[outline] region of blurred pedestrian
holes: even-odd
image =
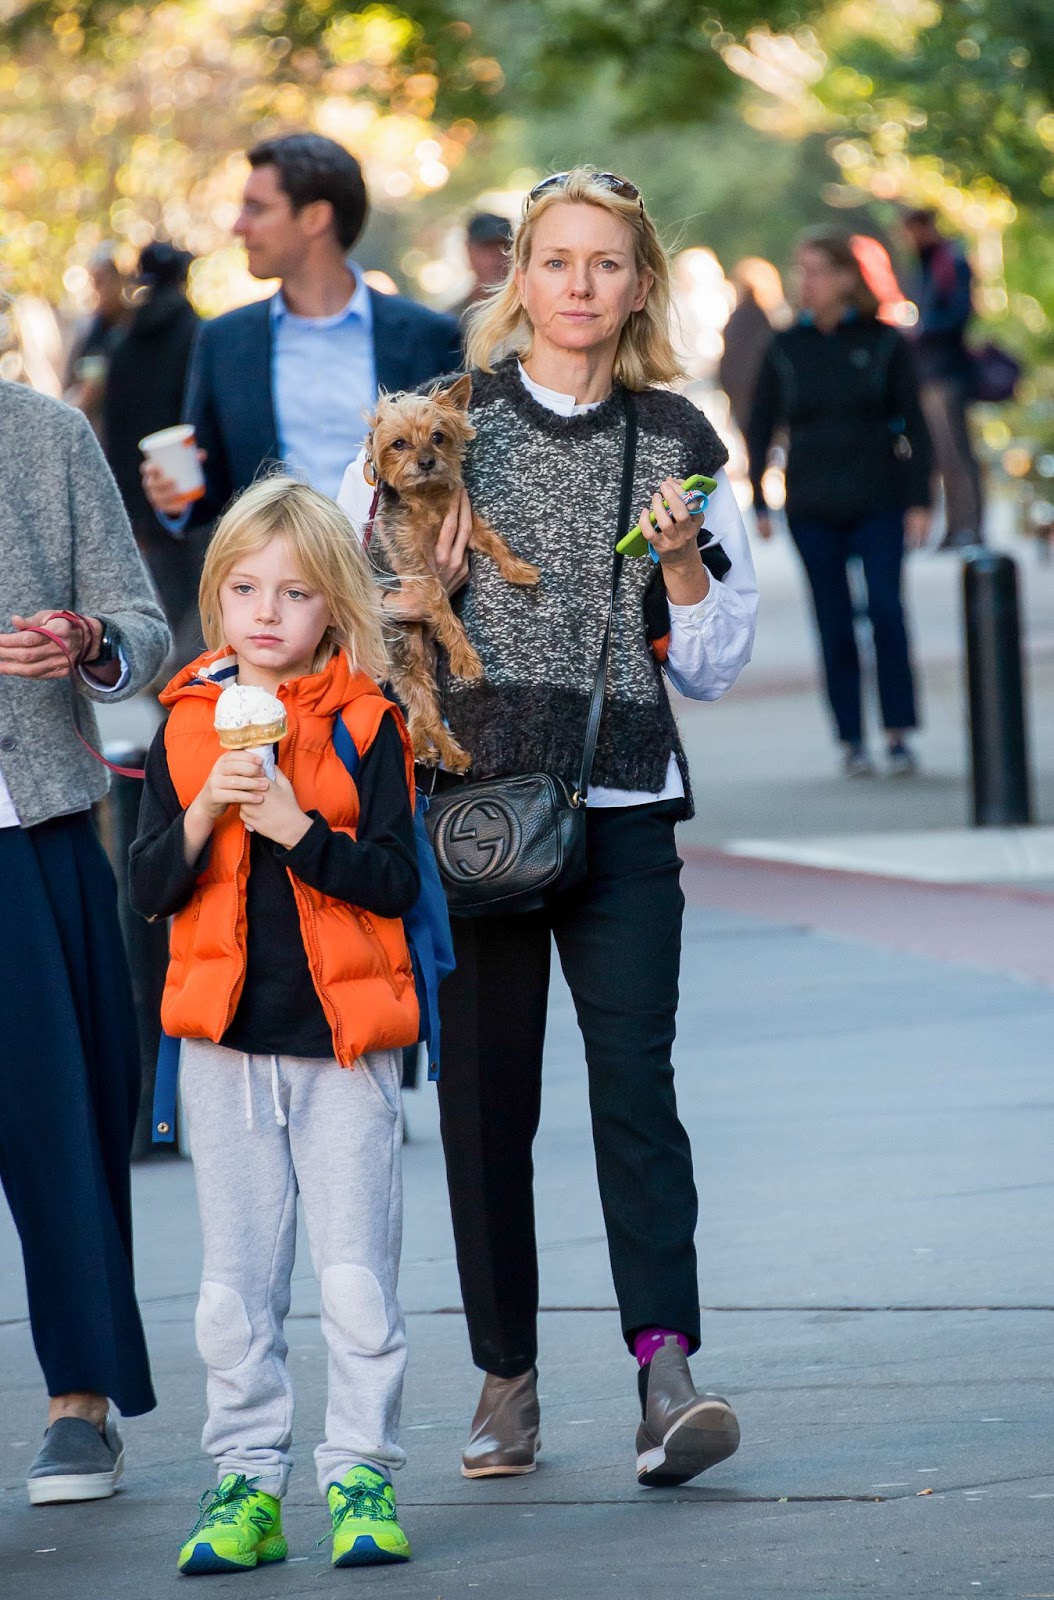
[[[718,368],[718,380],[729,401],[732,420],[745,437],[758,373],[775,328],[786,325],[789,314],[778,269],[764,258],[750,257],[739,261],[728,274],[737,292],[737,302],[723,330],[723,349]]]
[[[96,434],[101,435],[104,392],[112,355],[130,318],[130,309],[126,297],[127,281],[116,260],[114,246],[108,243],[98,247],[91,257],[88,269],[95,299],[93,312],[75,337],[67,363],[64,398],[88,417]]]
[[[461,321],[467,312],[488,298],[491,293],[503,283],[509,271],[510,261],[509,251],[513,234],[512,226],[508,218],[495,213],[479,212],[471,217],[466,227],[465,243],[470,268],[473,274],[474,282],[467,296],[450,310]]]
[[[31,1468],[28,1487],[32,1503],[96,1499],[112,1494],[122,1469],[123,1446],[108,1409],[111,1400],[126,1417],[149,1411],[156,1405],[134,1289],[129,1158],[141,1087],[136,1021],[118,918],[114,879],[93,828],[89,809],[107,790],[106,771],[84,745],[98,740],[91,702],[128,698],[150,682],[162,664],[170,640],[111,476],[85,418],[24,386],[0,382],[2,520],[0,533],[0,867],[7,913],[0,922],[3,1022],[0,1034],[0,1175],[21,1241],[33,1340],[50,1396],[44,1442]]]
[[[437,547],[440,578],[460,595],[459,616],[485,670],[478,682],[443,676],[443,710],[456,737],[473,755],[473,780],[552,772],[572,791],[578,786],[607,616],[614,611],[611,665],[588,797],[586,878],[527,911],[453,919],[457,966],[441,993],[443,1041],[440,1110],[458,1263],[473,1358],[486,1375],[461,1465],[465,1477],[482,1479],[534,1471],[539,1439],[537,1372],[538,1271],[531,1151],[538,1124],[552,940],[573,994],[585,1043],[598,1173],[623,1338],[638,1364],[637,1475],[643,1485],[683,1483],[734,1452],[740,1429],[728,1401],[696,1390],[687,1357],[701,1346],[695,1239],[697,1208],[690,1143],[677,1114],[672,1068],[683,906],[674,825],[692,812],[686,762],[661,673],[690,698],[717,700],[750,658],[758,593],[740,514],[723,466],[727,453],[703,414],[668,387],[683,373],[669,338],[670,268],[636,185],[614,174],[581,168],[545,179],[530,192],[512,247],[512,274],[472,323],[468,343],[472,388],[465,479],[472,506],[544,572],[542,590],[511,586],[489,561],[465,555],[472,520],[465,503]],[[459,838],[467,843],[466,875],[485,874],[494,860],[494,806],[473,806],[469,783]],[[654,556],[611,566],[626,481],[626,523],[639,519]],[[682,480],[699,472],[718,480],[705,519],[681,494]],[[362,462],[349,469],[341,502],[362,521]],[[713,535],[728,547],[713,576],[699,547]]]
[[[199,320],[185,293],[192,255],[159,240],[144,247],[138,263],[137,283],[131,318],[111,356],[103,406],[103,446],[127,510],[137,544],[148,565],[166,613],[179,657],[198,653],[196,599],[202,549],[199,540],[175,536],[161,527],[144,493],[140,473],[139,438],[180,422],[186,377]]]
[[[359,163],[340,143],[306,132],[265,140],[248,152],[250,170],[234,232],[245,244],[250,272],[259,279],[281,279],[273,296],[237,309],[202,325],[189,373],[183,420],[193,424],[204,455],[205,493],[187,512],[176,486],[154,465],[142,469],[147,498],[174,530],[214,520],[231,498],[270,464],[279,463],[332,498],[366,431],[365,415],[382,389],[392,391],[414,386],[458,366],[462,355],[456,319],[367,287],[360,267],[346,260],[366,221],[368,198]]]
[[[920,407],[911,353],[901,334],[877,321],[877,300],[864,280],[849,238],[835,229],[819,229],[803,236],[794,255],[800,316],[793,327],[776,334],[761,366],[748,432],[750,470],[760,534],[769,538],[772,528],[762,486],[767,457],[775,429],[784,425],[790,434],[785,486],[787,520],[810,584],[822,651],[827,692],[849,777],[867,776],[874,772],[864,739],[860,668],[847,563],[859,557],[864,573],[890,772],[902,776],[916,769],[905,735],[917,725],[915,693],[901,589],[904,548],[924,543],[930,522],[930,444]]]
[[[917,208],[904,213],[902,227],[917,256],[917,270],[910,290],[919,315],[911,335],[917,365],[921,402],[931,436],[936,464],[943,488],[946,523],[941,549],[965,548],[983,541],[983,501],[980,469],[970,435],[968,412],[972,362],[964,339],[972,314],[972,270],[961,246],[941,235],[933,209]]]

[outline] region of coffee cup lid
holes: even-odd
[[[195,430],[192,424],[179,424],[150,434],[139,440],[139,449],[144,452],[162,449],[168,446],[190,443],[194,439]]]

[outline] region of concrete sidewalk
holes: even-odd
[[[533,1478],[467,1484],[456,1469],[479,1383],[466,1352],[432,1090],[408,1097],[413,1139],[406,1152],[407,1230],[402,1282],[413,1351],[403,1420],[410,1463],[396,1485],[416,1557],[411,1567],[330,1574],[309,1455],[322,1419],[325,1373],[316,1287],[303,1249],[288,1332],[298,1397],[297,1470],[287,1512],[292,1558],[283,1566],[211,1585],[266,1599],[336,1588],[436,1600],[472,1595],[570,1600],[889,1596],[1054,1596],[1050,1549],[1053,1287],[1050,1261],[1054,900],[988,886],[899,884],[881,857],[881,839],[950,830],[966,821],[965,736],[957,652],[959,561],[941,556],[911,562],[908,579],[927,711],[918,780],[842,783],[814,678],[814,649],[792,552],[777,544],[758,552],[764,604],[756,664],[724,703],[680,708],[697,784],[698,818],[684,829],[688,909],[677,1064],[680,1102],[697,1154],[704,1337],[696,1377],[734,1400],[744,1426],[741,1452],[695,1484],[673,1492],[638,1491],[633,1474],[635,1375],[620,1340],[594,1176],[581,1050],[567,993],[558,985],[548,1038],[543,1126],[537,1147],[545,1460]],[[163,1161],[136,1170],[139,1278],[161,1402],[155,1415],[129,1423],[126,1489],[96,1506],[30,1510],[23,1482],[42,1424],[42,1393],[27,1328],[17,1241],[0,1217],[0,1355],[8,1380],[0,1463],[4,1515],[0,1594],[44,1600],[134,1600],[183,1592],[173,1561],[211,1474],[199,1451],[204,1385],[191,1334],[199,1260],[191,1173],[186,1163]],[[1040,819],[1054,823],[1054,575],[1023,552]],[[831,839],[866,838],[871,869],[830,873],[777,859]],[[149,729],[149,706],[111,713],[109,734],[134,737]],[[766,862],[726,853],[737,839],[767,843]]]
[[[681,1104],[697,1150],[704,1337],[697,1378],[734,1398],[744,1426],[741,1453],[691,1486],[670,1493],[637,1490],[633,1474],[634,1372],[620,1341],[593,1172],[580,1046],[566,992],[557,990],[547,1056],[545,1110],[537,1154],[543,1302],[541,1377],[546,1455],[535,1477],[468,1484],[457,1474],[459,1451],[476,1395],[459,1306],[432,1090],[408,1097],[413,1140],[406,1150],[407,1229],[402,1283],[413,1348],[404,1424],[410,1464],[397,1484],[416,1559],[410,1567],[331,1575],[309,1455],[321,1422],[325,1371],[317,1293],[304,1250],[288,1332],[298,1397],[297,1470],[287,1512],[293,1559],[283,1566],[211,1585],[260,1597],[309,1595],[330,1588],[420,1597],[681,1597],[1034,1595],[1049,1593],[1053,1302],[1049,1242],[1054,1100],[1049,1068],[1054,996],[1034,986],[743,916],[691,908],[688,917],[678,1063]],[[0,1459],[4,1514],[0,1593],[42,1600],[129,1600],[182,1593],[173,1558],[211,1476],[198,1448],[204,1387],[191,1333],[199,1253],[190,1167],[165,1161],[136,1169],[139,1278],[161,1402],[156,1414],[129,1423],[127,1485],[114,1500],[91,1506],[29,1509],[23,1480],[41,1428],[42,1394],[26,1325],[17,1244],[5,1219],[0,1225],[0,1357],[8,1380]]]

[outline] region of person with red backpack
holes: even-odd
[[[200,591],[202,630],[209,649],[174,678],[160,697],[170,711],[149,752],[139,836],[131,853],[131,903],[145,917],[172,917],[171,959],[161,1010],[165,1032],[182,1040],[182,1096],[204,1236],[204,1263],[195,1334],[208,1371],[208,1414],[202,1445],[216,1462],[217,1486],[179,1553],[178,1568],[188,1574],[240,1571],[287,1556],[280,1506],[290,1478],[293,1400],[282,1324],[289,1308],[299,1194],[321,1287],[330,1376],[325,1437],[316,1450],[317,1481],[331,1511],[335,1567],[407,1560],[411,1550],[397,1520],[390,1475],[406,1459],[396,1437],[407,1343],[396,1289],[401,1232],[401,1049],[419,1038],[420,1013],[403,916],[415,906],[420,886],[414,825],[412,753],[401,714],[377,687],[387,668],[377,589],[348,521],[327,497],[289,478],[271,478],[248,489],[221,519],[207,553]],[[226,684],[273,695],[285,725],[269,778],[260,749],[223,749],[216,730],[216,707]],[[344,727],[357,755],[354,777],[333,733]]]

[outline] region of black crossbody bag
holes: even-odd
[[[430,795],[426,821],[451,915],[468,918],[540,910],[552,894],[570,889],[584,878],[586,871],[586,804],[606,692],[616,598],[624,557],[614,554],[607,620],[594,680],[577,785],[573,793],[559,776],[543,772],[457,784]],[[633,395],[625,393],[626,435],[616,544],[628,530],[631,513],[638,416]]]

